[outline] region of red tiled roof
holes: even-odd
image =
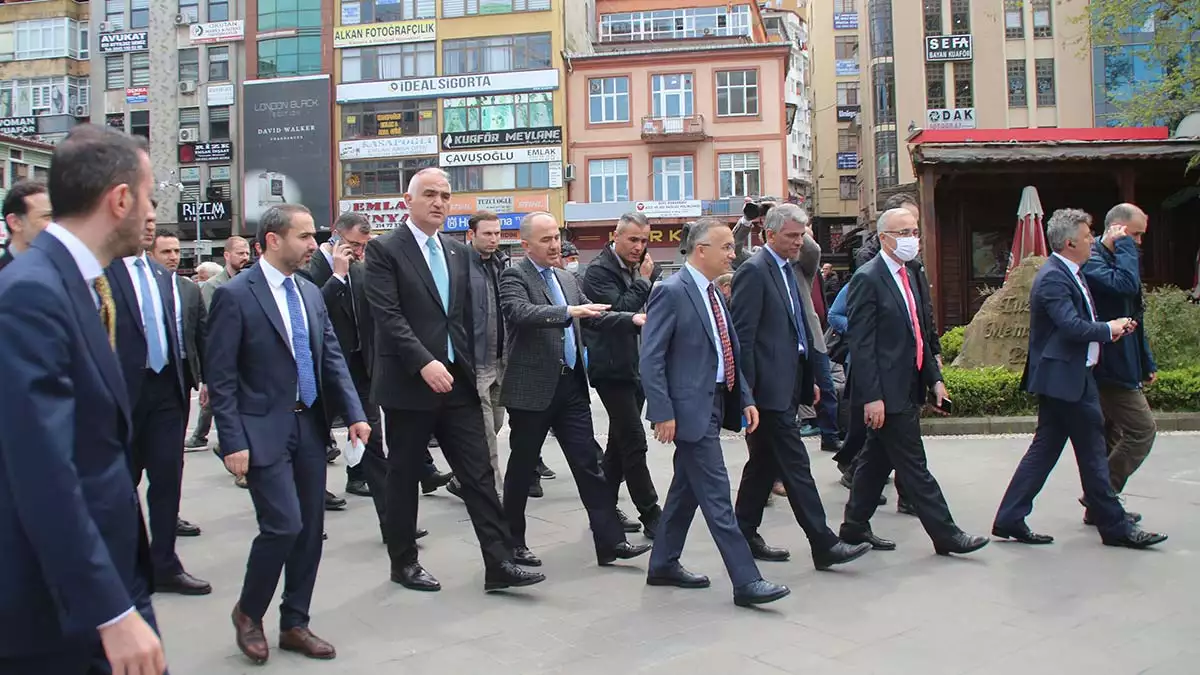
[[[1081,142],[1094,141],[1127,141],[1166,140],[1169,136],[1169,129],[1165,127],[1104,127],[1098,128],[973,129],[969,130],[922,130],[909,140],[909,144],[936,143],[1017,143],[1075,141]]]

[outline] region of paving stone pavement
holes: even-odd
[[[212,582],[215,592],[205,597],[154,596],[173,675],[218,675],[271,672],[296,674],[589,675],[593,673],[770,674],[1070,675],[1193,674],[1200,672],[1200,527],[1200,434],[1164,434],[1128,489],[1128,507],[1145,513],[1147,526],[1172,536],[1159,550],[1141,552],[1103,547],[1095,530],[1082,525],[1074,458],[1064,457],[1037,503],[1030,525],[1058,537],[1054,546],[1032,547],[997,541],[971,557],[937,557],[915,518],[895,514],[893,489],[873,522],[876,532],[899,542],[895,552],[874,552],[833,572],[814,571],[806,542],[784,499],[772,499],[761,531],[768,542],[792,549],[790,563],[760,563],[765,578],[791,586],[792,596],[760,610],[734,607],[729,582],[702,518],[696,517],[682,562],[714,580],[710,590],[651,589],[643,583],[648,556],[603,570],[596,566],[582,507],[558,447],[549,438],[544,457],[560,478],[544,482],[546,498],[529,501],[529,542],[545,562],[546,583],[517,592],[484,595],[478,548],[461,502],[443,491],[421,498],[422,562],[444,584],[441,593],[415,593],[388,582],[388,562],[369,499],[348,495],[348,510],[327,514],[325,550],[312,608],[312,629],[339,649],[336,661],[312,661],[274,649],[266,667],[251,666],[235,647],[228,615],[238,593],[255,522],[248,493],[238,488],[210,452],[188,453],[181,515],[204,528],[202,537],[179,540],[178,552],[189,572]],[[961,526],[972,533],[989,533],[992,515],[1029,436],[927,438],[929,461]],[[809,451],[831,527],[837,529],[847,492],[837,484],[834,463],[810,440]],[[661,496],[671,477],[671,450],[651,439],[649,461]],[[722,443],[735,489],[745,456],[744,441],[730,437]],[[328,486],[343,494],[344,464],[330,466]],[[269,642],[276,644],[277,606],[265,620]],[[598,432],[607,429],[602,407],[594,403]],[[636,513],[622,490],[621,508]]]

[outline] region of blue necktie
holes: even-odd
[[[799,351],[805,354],[807,341],[804,327],[805,317],[803,309],[798,295],[800,291],[791,264],[785,263],[782,267],[785,281],[788,285],[788,289],[791,300],[793,317],[797,332],[799,343]]]
[[[426,241],[426,246],[429,252],[429,263],[432,275],[439,293],[444,311],[448,314],[450,297],[449,278],[448,268],[440,247],[432,235]],[[448,331],[447,340],[447,358],[448,362],[454,363],[454,351],[451,338]]]
[[[577,355],[573,322],[564,330],[564,362],[568,367],[573,369],[576,365]],[[541,275],[546,283],[552,299],[556,306],[567,306],[566,301],[558,285],[553,278],[553,270],[548,268],[541,271]]]
[[[148,352],[148,367],[156,373],[160,373],[166,364],[165,348],[160,339],[159,323],[144,259],[139,258],[133,262],[137,270],[142,301],[140,306]]]
[[[286,293],[291,332],[292,343],[298,378],[299,400],[307,407],[311,407],[317,398],[317,389],[315,373],[307,327],[301,307],[301,301],[292,278],[285,278],[283,285]]]

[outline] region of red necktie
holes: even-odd
[[[923,359],[924,343],[919,321],[913,293],[910,285],[906,266],[902,265],[899,271],[901,279],[903,283],[907,304],[916,342],[916,364],[919,372],[923,366]]]
[[[708,295],[721,342],[724,365],[724,371],[727,389],[732,390],[735,384],[736,374],[732,345],[722,309],[716,294],[715,285],[711,284],[708,287]]]

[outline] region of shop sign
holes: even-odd
[[[346,83],[337,85],[337,103],[345,103],[364,101],[456,97],[481,95],[555,90],[559,87],[560,73],[558,69],[539,70],[480,74],[456,75],[369,82]]]
[[[430,155],[438,154],[438,138],[435,134],[424,136],[400,136],[343,141],[339,143],[339,158],[345,160]]]
[[[634,206],[635,211],[649,218],[689,218],[700,217],[702,212],[702,200],[666,200],[664,201],[652,201],[636,202]]]
[[[436,22],[433,18],[420,20],[338,26],[334,30],[334,41],[333,45],[335,49],[429,41],[436,40]]]

